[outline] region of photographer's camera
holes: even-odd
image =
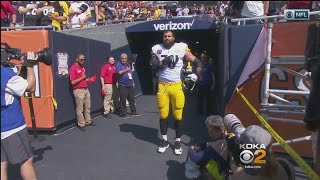
[[[41,51],[35,52],[34,51],[34,56],[33,58],[31,54],[29,54],[29,57],[27,53],[21,53],[21,50],[17,48],[12,48],[6,43],[1,43],[1,65],[8,66],[12,65],[13,64],[11,61],[12,59],[19,60],[25,60],[24,63],[24,65],[28,65],[32,64],[33,65],[39,63],[37,62],[41,62],[47,65],[48,66],[52,64],[52,59],[49,48],[46,48]]]

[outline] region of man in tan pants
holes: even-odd
[[[70,69],[70,80],[73,87],[73,93],[75,97],[76,105],[76,109],[77,121],[79,129],[83,131],[85,126],[89,125],[93,125],[91,119],[90,110],[91,112],[91,107],[90,92],[88,88],[88,83],[96,81],[96,77],[93,77],[87,78],[84,66],[85,59],[85,55],[83,53],[79,53],[76,59],[76,63],[73,64]]]
[[[115,72],[116,70],[114,57],[110,56],[107,60],[107,63],[102,66],[100,78],[101,79],[102,91],[104,95],[104,103],[103,101],[104,107],[104,111],[103,116],[107,118],[111,118],[113,117],[109,114],[112,112],[116,111],[119,105],[118,102],[118,91],[116,83],[117,83],[117,76]]]

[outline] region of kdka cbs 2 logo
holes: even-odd
[[[267,163],[266,161],[266,157],[267,153],[266,148],[264,144],[239,144],[240,148],[240,160],[245,166],[245,168],[260,168]]]

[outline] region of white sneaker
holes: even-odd
[[[159,147],[158,148],[158,152],[160,153],[164,153],[169,146],[169,143],[165,140],[163,139],[160,143]]]
[[[175,141],[175,143],[174,147],[175,147],[174,151],[175,155],[181,155],[182,153],[182,149],[180,143],[180,141]]]

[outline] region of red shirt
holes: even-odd
[[[292,8],[291,9],[295,8],[299,9],[300,8],[311,8],[312,4],[312,1],[289,1],[288,4],[288,8]]]
[[[71,67],[69,72],[70,74],[70,81],[72,81],[78,79],[84,75],[85,75],[85,69],[84,67],[80,67],[77,63],[74,63]],[[87,88],[88,86],[86,79],[85,79],[81,81],[78,84],[74,84],[73,87],[75,89]]]
[[[104,77],[104,83],[107,84],[116,84],[117,80],[117,76],[115,72],[116,72],[115,64],[112,65],[108,63],[104,65],[103,64],[101,71],[101,75],[100,75],[103,79]]]
[[[8,1],[1,1],[1,19],[8,19],[8,13],[12,14],[16,14],[15,10],[13,9],[12,4]]]

